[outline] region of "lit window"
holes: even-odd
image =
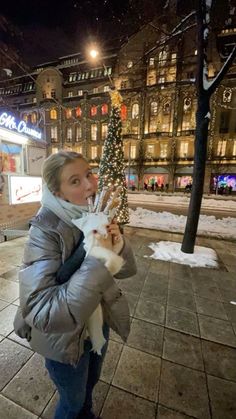
[[[232,155],[235,156],[236,156],[236,140],[234,140],[233,143],[233,150]]]
[[[52,126],[50,130],[51,130],[51,140],[52,142],[57,141],[57,126]]]
[[[68,97],[73,97],[73,91],[69,91],[68,93]]]
[[[72,117],[72,110],[68,108],[69,109],[66,109],[65,113],[66,111],[66,118],[68,119]]]
[[[104,86],[104,92],[109,92],[110,90],[110,89],[109,85],[105,85],[107,86]]]
[[[188,153],[188,144],[189,146],[188,142],[181,141],[180,146],[180,157],[186,157]]]
[[[53,109],[50,110],[50,119],[57,119],[57,110],[53,108]]]
[[[217,156],[225,156],[226,150],[226,140],[220,140],[219,142],[218,140],[217,151]]]
[[[155,57],[151,57],[150,59],[149,57],[149,66],[154,66],[155,61],[154,58]]]
[[[76,117],[81,117],[82,115],[82,111],[81,107],[77,107],[76,110]]]
[[[133,103],[132,110],[132,119],[134,119],[138,118],[139,114],[139,105],[140,104],[136,103],[134,105]]]
[[[161,143],[160,146],[160,156],[161,158],[165,158],[167,157],[167,153],[168,145],[167,143]]]
[[[97,106],[92,106],[90,112],[91,116],[93,116],[97,115]]]
[[[164,64],[166,61],[167,57],[167,53],[164,49],[163,51],[160,51],[159,56],[159,60],[160,64]]]
[[[33,112],[31,116],[31,122],[34,124],[38,123],[37,122],[37,116],[36,112]]]
[[[148,144],[147,147],[147,155],[149,156],[153,156],[154,154],[154,144]]]
[[[91,149],[91,159],[96,159],[97,157],[97,146],[92,146]]]
[[[78,90],[78,96],[83,96],[83,90]]]
[[[127,66],[127,68],[132,68],[133,66],[133,62],[132,61],[128,61]]]
[[[37,98],[35,96],[32,101],[34,102],[32,103],[36,103],[37,102]]]
[[[108,113],[108,105],[107,104],[103,104],[101,108],[101,112],[103,116],[104,115]]]
[[[130,157],[131,159],[135,159],[136,157],[136,145],[131,145],[130,150]]]
[[[28,115],[27,114],[23,114],[22,117],[22,118],[27,124],[28,120]]]
[[[75,151],[80,154],[82,154],[82,146],[76,146],[74,147],[74,151]]]
[[[101,149],[101,155],[103,155],[104,151],[104,146],[102,146]]]
[[[58,152],[58,147],[52,147],[52,151],[51,154],[54,154]]]
[[[11,143],[6,142],[2,142],[1,144],[1,148],[4,152],[4,159],[3,157],[1,171],[7,173],[5,172],[16,173],[22,173],[22,163],[23,161],[22,156],[23,158],[22,151],[22,145]]]
[[[183,108],[184,112],[187,112],[191,110],[192,102],[191,98],[190,97],[186,97],[185,99],[184,97],[184,101]]]
[[[76,141],[80,141],[82,137],[82,129],[81,125],[78,125],[76,128]]]
[[[198,52],[197,49],[194,51],[194,55],[197,55]]]
[[[96,141],[97,139],[97,124],[91,124],[91,140]]]
[[[98,93],[98,87],[94,87],[96,88],[93,88],[93,92],[94,94]]]
[[[163,109],[164,114],[166,114],[170,113],[171,107],[169,102],[166,102],[165,104],[164,102]]]
[[[158,82],[159,83],[165,83],[165,77],[159,77]]]
[[[127,119],[127,106],[123,104],[121,106],[121,120],[123,121]]]
[[[69,127],[67,129],[67,137],[66,135],[67,141],[72,141],[72,129],[73,128]]]
[[[158,111],[158,105],[156,101],[152,102],[151,101],[150,110],[150,115],[153,116],[157,115]]]
[[[171,62],[175,62],[177,57],[177,54],[176,53],[172,53],[171,56]]]
[[[108,130],[108,125],[107,123],[103,123],[102,126],[102,139],[105,140],[107,136]]]

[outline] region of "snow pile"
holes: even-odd
[[[187,217],[182,215],[176,215],[166,211],[162,212],[156,212],[145,209],[139,207],[135,210],[130,209],[130,221],[129,226],[161,230],[163,231],[183,233],[184,231]],[[200,215],[198,227],[198,234],[204,236],[208,236],[220,238],[231,239],[236,239],[236,218],[227,217],[220,219],[216,219],[215,216]]]
[[[161,241],[156,243],[152,243],[148,246],[155,252],[150,256],[150,258],[162,260],[169,261],[180,264],[188,265],[192,267],[197,267],[218,268],[217,257],[216,252],[212,249],[204,247],[198,246],[194,246],[194,254],[186,254],[181,251],[181,243],[172,242],[166,241]]]
[[[134,194],[128,193],[128,202],[132,204],[137,204],[146,203],[153,204],[158,203],[162,205],[171,205],[184,207],[188,207],[189,203],[190,197],[189,195],[181,195],[183,196],[175,195],[157,195],[150,193],[142,194],[144,193]],[[213,198],[203,198],[201,207],[205,209],[208,208],[219,210],[230,211],[236,210],[236,201],[231,199],[222,199],[222,197],[217,197]]]

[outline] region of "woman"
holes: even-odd
[[[80,231],[70,220],[83,216],[88,210],[87,199],[96,194],[96,181],[86,160],[76,152],[60,151],[46,159],[43,166],[43,177],[45,184],[42,201],[42,207],[32,221],[28,240],[25,247],[23,262],[19,275],[20,289],[20,307],[14,323],[16,333],[20,336],[28,339],[33,350],[44,356],[46,360],[45,364],[51,378],[57,387],[60,397],[55,414],[55,419],[95,419],[92,409],[92,391],[99,378],[103,361],[107,348],[110,325],[124,338],[128,336],[129,322],[123,310],[126,305],[125,299],[116,284],[114,279],[102,261],[90,256],[85,258],[81,244],[82,239]],[[126,239],[121,235],[118,225],[114,222],[108,228],[109,234],[107,240],[103,240],[103,245],[109,248],[114,242],[113,250],[122,256],[125,263],[116,277],[121,279],[136,274],[136,267],[133,253]],[[91,343],[87,331],[87,321],[100,302],[103,309],[103,332],[106,342],[102,349],[102,357],[91,351]],[[60,275],[65,265],[69,267]],[[65,277],[65,272],[71,274]]]

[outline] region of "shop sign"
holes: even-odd
[[[10,130],[16,131],[19,133],[23,133],[32,137],[39,139],[41,139],[42,135],[42,133],[41,132],[34,129],[28,127],[24,120],[16,121],[15,117],[10,114],[4,112],[0,114],[0,126],[2,126]]]
[[[41,201],[42,195],[42,177],[20,176],[13,176],[9,176],[10,204],[17,204],[35,202]]]

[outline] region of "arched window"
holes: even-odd
[[[139,105],[138,103],[134,103],[132,107],[132,119],[134,119],[138,118],[139,114]]]
[[[106,115],[108,112],[108,105],[107,104],[103,104],[101,108],[101,111],[102,115]]]
[[[171,109],[170,102],[165,102],[163,106],[163,110],[164,114],[169,114]]]
[[[33,112],[31,115],[31,122],[34,124],[38,123],[37,122],[37,116],[36,112]]]
[[[91,114],[91,116],[93,116],[97,115],[97,106],[93,105],[91,108],[90,112]]]
[[[123,121],[127,119],[127,106],[124,104],[122,104],[121,107],[121,120]]]
[[[50,119],[55,119],[53,120],[57,119],[57,113],[56,108],[55,110],[54,108],[50,110]]]
[[[189,112],[191,109],[192,103],[192,99],[189,97],[185,97],[184,99],[184,103],[183,108],[184,112]]]
[[[72,117],[72,111],[69,107],[68,109],[66,109],[65,113],[66,111],[66,118],[68,119]]]
[[[28,115],[27,114],[23,114],[22,117],[22,118],[26,124],[28,121]]]
[[[158,112],[158,105],[156,101],[152,101],[154,102],[151,102],[150,107],[150,115],[152,116],[156,116]]]
[[[76,110],[76,117],[81,117],[82,115],[82,111],[81,107],[77,107]]]
[[[230,103],[232,99],[232,89],[230,88],[225,88],[223,92],[223,103]]]

